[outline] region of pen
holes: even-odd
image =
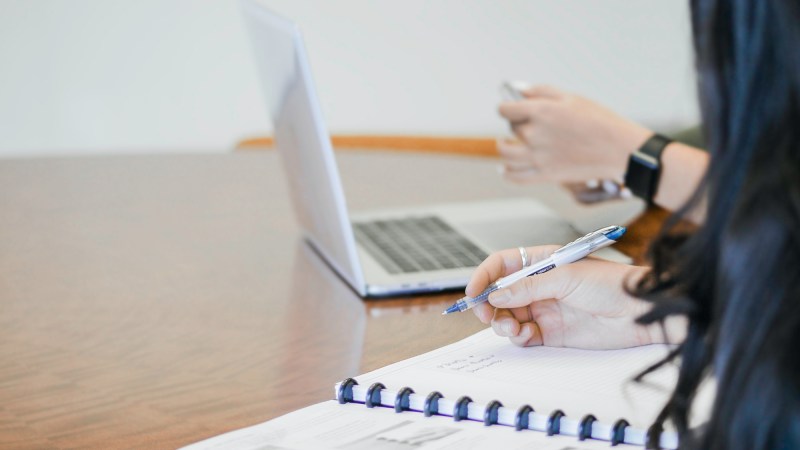
[[[466,311],[481,303],[488,301],[489,295],[493,292],[507,287],[526,277],[544,273],[557,267],[577,261],[602,248],[612,245],[626,232],[626,228],[622,226],[609,226],[592,232],[565,245],[554,252],[547,258],[528,267],[524,267],[520,270],[498,280],[488,286],[485,290],[475,297],[464,297],[445,310],[442,315]]]

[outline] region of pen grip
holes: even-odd
[[[497,290],[503,288],[496,283],[493,283],[477,296],[473,298],[470,302],[470,307],[483,302],[488,301],[489,295]]]
[[[490,294],[496,291],[507,287],[526,277],[544,273],[556,267],[555,263],[548,259],[548,260],[543,261],[539,268],[531,273],[520,271],[503,278],[492,284],[477,296],[467,301],[467,308],[471,308],[480,303],[487,301]]]

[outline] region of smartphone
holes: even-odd
[[[629,199],[632,195],[629,189],[623,186],[618,182],[610,179],[596,179],[583,182],[568,182],[563,184],[572,194],[579,203],[590,204],[619,199]]]
[[[501,84],[500,91],[501,89],[501,94],[505,100],[510,101],[519,101],[525,99],[523,92],[529,88],[529,84],[525,82],[519,81],[506,81]]]

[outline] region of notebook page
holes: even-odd
[[[417,413],[406,413],[398,414],[388,408],[367,409],[361,404],[349,404],[341,405],[334,401],[328,401],[299,410],[261,424],[227,433],[183,448],[187,450],[209,450],[224,449],[257,450],[332,449],[365,450],[466,450],[492,448],[515,450],[535,448],[541,450],[582,450],[609,449],[607,442],[589,440],[580,442],[573,438],[562,436],[549,437],[545,434],[533,431],[516,432],[505,427],[486,427],[479,422],[465,421],[455,423],[452,419],[440,416],[426,417]],[[621,444],[617,449],[640,448]]]
[[[669,350],[667,346],[655,345],[619,350],[584,350],[542,347],[519,348],[513,345],[505,338],[496,336],[490,328],[461,341],[430,352],[356,377],[359,383],[366,386],[378,381],[395,391],[407,385],[423,396],[435,390],[452,399],[465,395],[470,396],[474,402],[485,404],[492,400],[499,400],[507,407],[515,409],[524,404],[530,404],[537,412],[548,413],[560,408],[568,417],[579,418],[591,412],[601,421],[610,424],[623,417],[635,428],[647,428],[653,421],[665,403],[677,377],[677,366],[667,366],[650,375],[640,384],[631,379],[651,364],[663,358]]]

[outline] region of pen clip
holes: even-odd
[[[554,254],[558,254],[566,251],[572,248],[572,247],[586,243],[593,243],[595,238],[600,235],[606,238],[606,233],[618,227],[616,226],[609,226],[591,232],[563,246],[554,252]]]
[[[565,251],[577,245],[579,245],[589,240],[595,236],[599,231],[594,231],[589,233],[566,244],[553,253],[560,253]]]

